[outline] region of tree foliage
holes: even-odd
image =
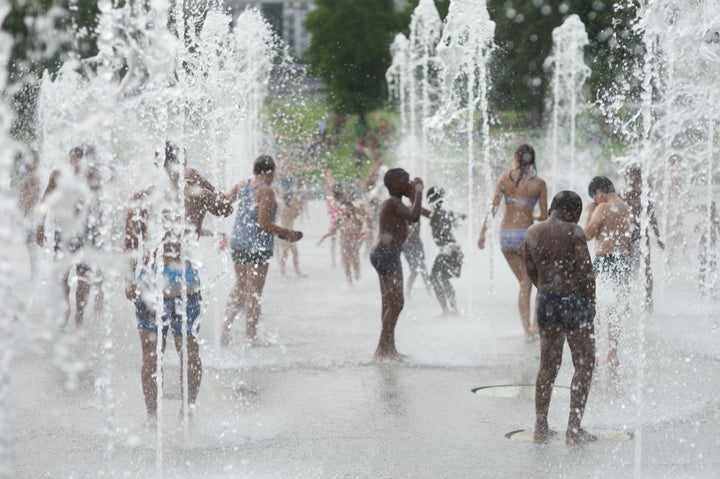
[[[55,73],[70,52],[80,58],[90,57],[97,53],[96,40],[97,0],[10,0],[10,10],[2,24],[2,29],[11,35],[13,39],[11,58],[7,68],[9,91],[4,93],[12,97],[16,116],[13,131],[17,136],[24,137],[32,136],[36,97],[40,79],[44,71]]]
[[[331,104],[338,113],[364,113],[382,105],[387,97],[385,74],[391,62],[389,47],[395,31],[399,31],[400,23],[392,0],[317,0],[316,9],[308,15],[306,26],[313,38],[307,52],[307,58],[314,72],[324,80]]]
[[[492,66],[493,77],[492,103],[496,109],[518,110],[531,112],[533,124],[538,124],[542,122],[544,101],[549,84],[543,65],[552,48],[552,32],[570,15],[577,14],[585,25],[590,43],[586,50],[586,62],[593,71],[588,84],[593,100],[597,98],[601,91],[610,87],[619,68],[627,64],[636,52],[630,28],[636,14],[634,8],[614,8],[614,0],[565,0],[558,2],[547,0],[488,0],[488,9],[491,17],[496,23],[496,42],[499,47]]]
[[[612,85],[618,73],[624,69],[643,51],[630,29],[636,13],[632,2],[623,2],[624,8],[617,7],[616,0],[487,0],[489,13],[496,26],[495,40],[498,47],[491,66],[491,105],[494,110],[511,110],[530,113],[534,124],[542,123],[545,94],[549,85],[543,65],[552,48],[552,31],[570,15],[577,14],[585,24],[590,42],[586,50],[586,60],[593,72],[587,86],[592,98],[597,98]],[[316,9],[308,15],[306,26],[313,37],[306,56],[314,72],[325,81],[331,106],[339,113],[363,113],[383,105],[387,97],[385,74],[391,62],[389,47],[396,32],[408,33],[410,17],[419,0],[407,0],[402,11],[396,12],[394,0],[316,0]],[[10,33],[14,40],[12,58],[8,68],[11,93],[18,104],[19,124],[31,124],[34,93],[43,71],[55,72],[69,54],[84,59],[96,54],[97,0],[9,0],[11,9],[1,28]],[[441,19],[446,17],[451,0],[435,0]]]

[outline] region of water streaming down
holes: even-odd
[[[669,271],[679,275],[689,275],[684,267],[688,250],[698,246],[690,242],[690,237],[709,233],[711,226],[711,205],[718,195],[713,186],[717,180],[718,149],[715,140],[717,133],[719,97],[716,86],[720,67],[720,49],[714,35],[720,22],[716,13],[719,3],[715,0],[701,0],[689,2],[662,1],[645,3],[639,10],[636,30],[642,34],[645,51],[644,61],[632,71],[642,80],[642,92],[637,102],[625,92],[604,103],[612,123],[635,149],[619,165],[640,164],[645,172],[645,191],[654,191],[664,235],[667,239]],[[632,105],[631,114],[622,114],[623,104]]]
[[[494,181],[490,153],[490,122],[488,110],[488,93],[490,78],[488,67],[494,47],[495,24],[490,18],[485,0],[454,1],[450,6],[441,38],[437,50],[442,66],[440,75],[441,81],[440,108],[429,121],[430,127],[437,134],[445,135],[444,141],[455,141],[464,157],[468,212],[472,213],[476,204],[485,204],[485,213],[491,210],[493,185]],[[468,225],[468,247],[474,247],[473,214]],[[457,181],[463,176],[459,169],[453,169],[451,165],[454,158],[446,158],[447,167],[456,174]],[[493,282],[493,258],[490,252],[488,267],[491,286]],[[476,196],[481,177],[485,197]],[[494,229],[490,226],[490,236],[494,235]],[[471,301],[468,308],[473,309]]]
[[[67,150],[80,143],[93,143],[103,176],[103,215],[114,219],[102,233],[110,243],[97,256],[105,275],[106,306],[101,319],[86,318],[86,336],[56,332],[63,303],[56,279],[58,266],[46,254],[36,282],[25,279],[20,235],[2,229],[9,258],[3,258],[3,307],[21,321],[4,325],[4,355],[19,354],[11,369],[15,401],[10,409],[0,401],[0,439],[12,448],[13,439],[2,419],[15,423],[18,473],[6,477],[127,477],[361,477],[365,476],[472,477],[482,472],[525,478],[529,470],[546,477],[651,475],[717,477],[717,383],[711,380],[717,365],[717,333],[706,327],[718,318],[712,303],[700,298],[695,271],[676,269],[673,277],[657,277],[656,309],[641,331],[629,327],[619,389],[610,386],[607,368],[599,364],[584,424],[592,431],[628,431],[640,435],[642,446],[603,441],[580,450],[551,446],[538,449],[506,442],[506,432],[533,426],[532,402],[529,398],[481,399],[469,393],[474,386],[496,384],[531,384],[537,371],[537,344],[522,343],[514,294],[517,283],[504,263],[495,275],[473,274],[484,267],[471,235],[463,275],[457,282],[459,298],[475,302],[473,310],[451,318],[441,317],[434,297],[417,293],[408,299],[398,327],[398,348],[410,358],[405,364],[374,364],[370,360],[379,329],[379,296],[376,274],[364,260],[362,278],[353,289],[343,288],[341,271],[330,266],[326,250],[314,244],[327,227],[323,202],[311,202],[309,216],[301,224],[307,239],[298,244],[309,278],[280,278],[272,262],[261,324],[268,346],[218,348],[218,323],[232,278],[226,254],[216,251],[215,237],[202,237],[188,252],[202,266],[205,318],[201,331],[205,373],[196,417],[187,436],[178,427],[179,392],[177,354],[166,354],[159,441],[135,427],[145,414],[138,374],[140,354],[132,307],[121,294],[127,259],[119,250],[126,199],[149,182],[163,185],[164,176],[151,162],[169,136],[187,148],[188,161],[223,188],[249,175],[251,159],[272,141],[259,113],[273,56],[267,26],[255,11],[240,15],[233,30],[227,14],[210,9],[198,24],[195,11],[184,28],[192,49],[159,26],[178,13],[157,6],[141,11],[102,5],[101,54],[88,62],[69,62],[58,77],[44,79],[41,106],[43,168],[67,168]],[[446,78],[447,119],[433,117],[436,132],[451,133],[446,139],[431,134],[427,144],[452,145],[430,170],[454,186],[468,178],[470,211],[481,209],[473,191],[493,192],[487,143],[486,113],[482,113],[481,137],[474,136],[481,113],[470,113],[467,101],[483,110],[482,89],[470,93],[464,87],[482,78],[466,61],[461,24],[490,27],[479,2],[454,2],[445,37]],[[717,162],[684,162],[678,164],[694,190],[683,230],[688,234],[706,212],[692,209],[713,194],[707,189]],[[660,26],[694,46],[703,70],[713,74],[718,44],[695,42],[706,37]],[[659,142],[644,140],[664,128],[666,119],[653,115],[629,141],[650,149]],[[551,426],[562,431],[568,407],[564,396],[551,404]],[[715,134],[700,134],[692,152],[707,156],[717,150]],[[0,172],[4,176],[12,149],[3,125]],[[11,300],[16,293],[24,300],[33,288],[39,292],[26,312]],[[643,112],[657,111],[668,98],[647,97]],[[4,360],[0,385],[5,393],[11,366]],[[688,242],[686,264],[695,266],[696,245]],[[649,173],[661,168],[649,154],[642,159]],[[571,369],[564,365],[556,384],[568,385]],[[213,232],[228,231],[228,222],[208,221]],[[18,214],[7,200],[2,206],[9,219]],[[683,18],[686,23],[701,10],[698,2]],[[678,99],[675,120],[689,113]],[[705,1],[705,19],[718,6]],[[684,78],[682,70],[673,81],[691,86]],[[62,194],[68,204],[73,193],[70,188]],[[711,108],[692,104],[711,117]],[[487,294],[492,285],[503,294]],[[706,88],[714,83],[700,74]],[[656,268],[664,256],[654,255]]]
[[[714,41],[719,3],[714,0],[701,0],[688,2],[669,1],[643,2],[638,9],[636,32],[641,36],[645,54],[641,62],[630,72],[642,80],[638,101],[628,93],[631,89],[624,84],[620,89],[623,93],[602,105],[611,112],[610,121],[629,143],[629,154],[616,162],[620,168],[640,167],[643,176],[640,227],[641,237],[650,238],[651,225],[650,205],[654,205],[663,226],[665,242],[664,263],[666,284],[696,284],[698,292],[709,298],[707,286],[717,284],[718,272],[711,259],[717,255],[717,244],[710,245],[714,221],[711,211],[718,195],[716,166],[718,161],[718,151],[714,139],[717,133],[718,111],[717,79],[720,74],[720,49]],[[650,322],[656,320],[657,313],[638,312],[635,329],[636,382],[635,401],[638,411],[635,433],[634,477],[642,477],[644,464],[649,459],[643,454],[646,425],[644,418],[649,414],[647,404],[652,382],[647,358],[658,351],[651,351],[647,341]],[[710,312],[708,321],[701,325],[707,335],[717,334],[717,317]],[[641,257],[650,259],[651,243],[640,240]],[[651,261],[640,261],[640,278],[650,273]],[[694,251],[701,267],[707,268],[704,277],[700,276],[695,262],[688,262]],[[635,305],[644,302],[642,287],[635,291]],[[700,300],[701,309],[713,310],[712,300]]]
[[[576,153],[577,131],[577,118],[585,110],[587,105],[584,99],[583,88],[585,82],[590,77],[591,71],[584,61],[584,49],[589,43],[584,24],[577,15],[569,15],[562,24],[553,31],[553,48],[550,55],[545,59],[544,68],[549,72],[551,80],[548,112],[551,119],[548,127],[549,133],[551,173],[549,191],[559,191],[567,189],[578,190],[582,182],[577,179],[578,169]]]
[[[18,147],[10,136],[13,113],[3,94],[0,98],[0,211],[3,221],[0,231],[0,241],[4,245],[0,260],[0,332],[2,332],[0,342],[0,477],[13,477],[16,473],[13,461],[15,436],[13,432],[10,408],[11,400],[11,366],[15,352],[13,345],[16,339],[13,324],[22,308],[22,303],[15,290],[14,286],[18,280],[19,273],[11,261],[13,254],[22,248],[16,235],[12,234],[13,227],[22,223],[10,186],[13,160]],[[7,67],[13,44],[11,36],[4,31],[0,31],[0,93],[7,87]],[[2,24],[10,10],[10,5],[0,6],[0,24]]]
[[[116,290],[125,278],[126,261],[121,254],[125,204],[116,202],[146,187],[149,181],[161,187],[153,200],[159,210],[176,212],[170,216],[183,219],[179,228],[184,231],[183,196],[171,195],[161,160],[167,139],[182,147],[178,154],[214,182],[226,182],[248,175],[252,159],[261,148],[261,108],[268,91],[269,76],[275,54],[275,41],[269,26],[256,10],[247,10],[240,14],[231,30],[232,17],[220,11],[194,4],[185,11],[181,2],[171,11],[163,3],[114,5],[100,2],[98,56],[83,61],[71,60],[65,63],[55,78],[44,75],[38,105],[42,145],[39,152],[46,165],[73,176],[67,165],[66,152],[76,145],[91,145],[95,152],[91,160],[100,172],[102,186],[99,201],[106,223],[102,229],[102,248],[79,259],[105,271],[104,280],[97,288]],[[101,322],[106,332],[98,338],[102,347],[103,375],[97,382],[110,430],[117,431],[113,424],[112,325],[116,318],[110,308],[105,308]],[[157,341],[158,420],[156,440],[156,471],[161,476],[163,469],[163,342]],[[61,367],[76,376],[87,358],[80,358],[75,338],[61,335],[57,340]],[[47,221],[68,236],[82,227],[70,208],[59,214]],[[185,234],[180,263],[202,264],[197,241]],[[155,250],[163,243],[163,231],[172,226],[152,215],[148,229]],[[156,323],[160,325],[163,300],[158,276],[164,267],[158,265],[151,304],[156,304]],[[182,397],[187,399],[187,354],[182,354]],[[67,181],[56,196],[64,202],[78,185]],[[57,313],[48,306],[45,318],[47,331],[55,328]],[[54,264],[52,273],[60,276],[68,261]],[[189,408],[181,407],[185,432],[187,433]],[[187,351],[187,333],[183,320],[182,351]],[[176,31],[165,28],[171,18]],[[183,286],[182,305],[188,300]],[[64,211],[50,204],[51,210]]]
[[[398,101],[401,114],[401,126],[404,133],[406,146],[400,152],[400,163],[408,163],[407,168],[424,178],[428,178],[428,163],[434,156],[427,144],[426,122],[437,110],[439,102],[438,71],[442,68],[435,53],[443,26],[433,0],[421,0],[411,16],[409,39],[401,34],[397,35],[391,47],[393,62],[387,73],[392,98]]]

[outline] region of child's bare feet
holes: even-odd
[[[592,434],[581,428],[576,429],[572,428],[567,430],[566,435],[566,445],[582,445],[587,443],[597,441],[597,436]]]
[[[535,341],[539,339],[539,335],[536,333],[532,332],[532,330],[526,330],[524,333],[524,340],[527,344],[528,343]]]
[[[374,355],[374,360],[379,361],[404,361],[408,356],[398,353],[396,350],[388,351],[377,349]]]
[[[535,444],[545,444],[549,443],[552,439],[556,437],[558,433],[555,431],[548,428],[536,428],[533,435],[533,440]]]

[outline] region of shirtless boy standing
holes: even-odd
[[[595,278],[584,232],[577,224],[582,212],[582,201],[576,193],[564,190],[556,195],[552,202],[548,220],[530,227],[526,235],[524,257],[526,270],[538,291],[537,304],[537,320],[539,328],[541,351],[540,368],[537,376],[535,397],[536,415],[534,438],[535,443],[543,443],[548,441],[550,434],[547,417],[554,383],[561,365],[564,343],[567,337],[575,370],[572,381],[569,416],[566,437],[566,444],[579,444],[596,440],[595,436],[580,427],[587,399],[595,362],[594,321],[595,309]]]
[[[382,301],[382,329],[378,345],[374,357],[379,360],[386,359],[401,359],[401,355],[396,351],[394,336],[395,325],[404,306],[402,262],[400,258],[403,246],[408,234],[408,221],[417,222],[420,218],[423,186],[422,180],[418,177],[411,181],[408,172],[399,168],[394,168],[387,171],[384,177],[384,183],[388,190],[390,197],[381,204],[379,215],[379,238],[370,255],[370,259],[379,276]],[[404,195],[412,200],[412,206],[409,208],[401,202]]]
[[[619,321],[622,316],[627,316],[629,309],[629,293],[631,266],[630,221],[632,213],[629,207],[616,193],[613,183],[605,176],[593,178],[588,187],[588,193],[594,201],[587,206],[587,221],[584,230],[587,241],[595,239],[595,258],[594,269],[598,276],[607,280],[613,287],[616,299],[608,319],[608,329],[609,347],[607,362],[614,367],[619,364],[617,353],[619,337]]]

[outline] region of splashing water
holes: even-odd
[[[589,43],[584,24],[577,15],[571,15],[558,27],[553,32],[553,50],[545,61],[545,69],[551,73],[551,88],[552,96],[549,110],[551,113],[550,138],[552,173],[550,191],[558,191],[575,187],[577,171],[576,144],[576,124],[577,116],[585,107],[581,89],[590,75],[591,71],[584,61],[584,49]]]

